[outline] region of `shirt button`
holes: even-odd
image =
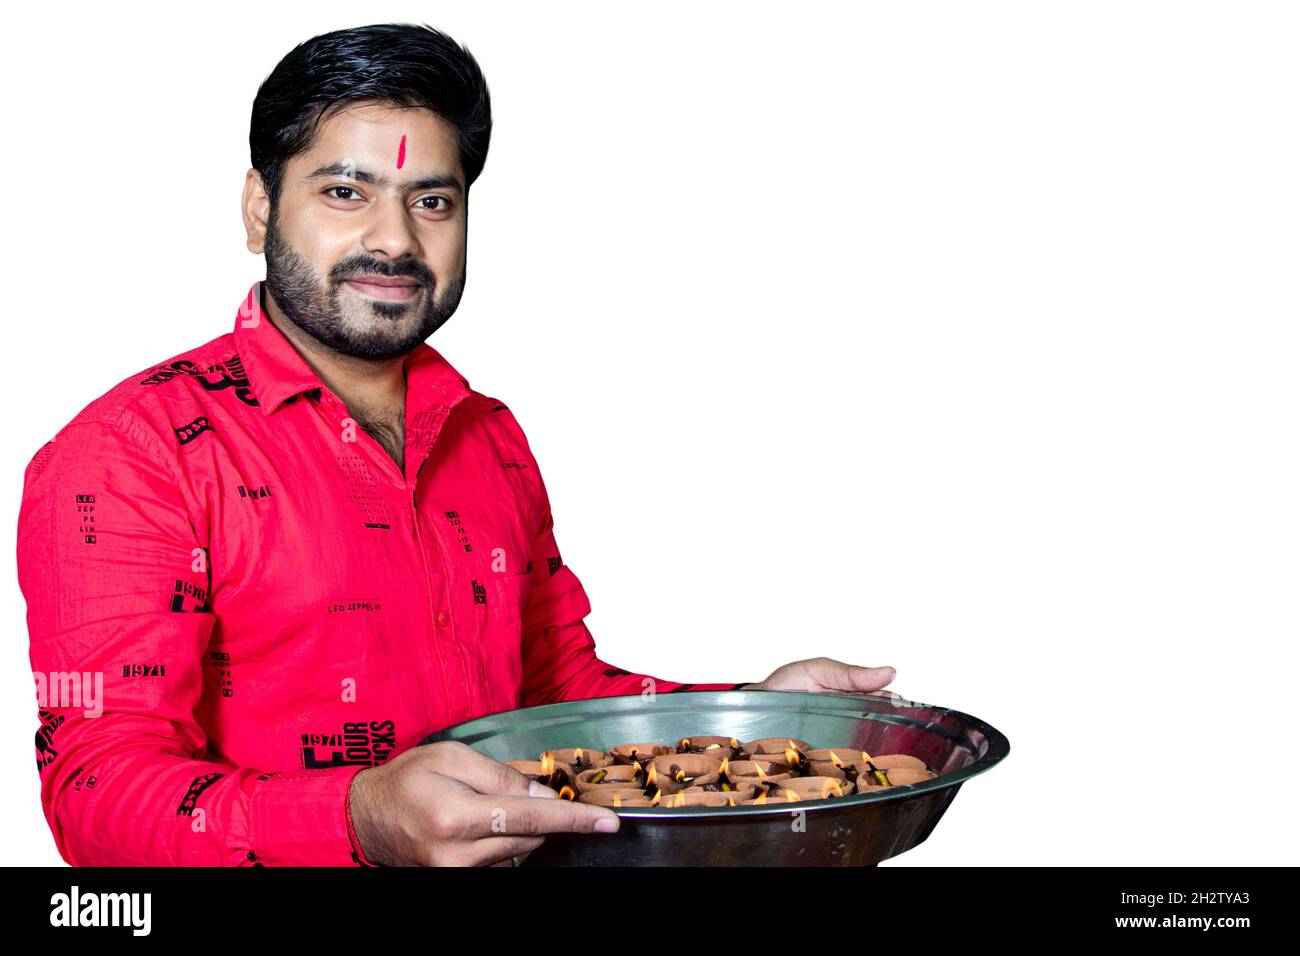
[[[450,616],[446,610],[440,610],[436,616],[436,621],[437,625],[443,627],[447,626],[450,620]]]

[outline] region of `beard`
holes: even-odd
[[[277,210],[272,206],[264,244],[267,277],[264,283],[288,320],[329,349],[350,356],[375,360],[390,359],[405,355],[427,339],[451,317],[460,302],[465,280],[464,265],[437,299],[438,282],[425,265],[417,260],[405,260],[389,266],[365,256],[349,257],[338,264],[322,284],[321,279],[285,240],[278,227]],[[409,277],[419,283],[421,289],[408,301],[387,301],[353,296],[354,302],[341,302],[343,281],[368,274]]]

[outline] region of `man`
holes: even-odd
[[[294,49],[261,85],[253,109],[243,211],[250,251],[265,253],[267,274],[238,304],[233,331],[132,375],[86,407],[33,457],[27,469],[19,526],[19,578],[25,596],[38,696],[79,676],[82,693],[41,700],[37,749],[44,811],[62,856],[72,864],[333,865],[487,864],[520,859],[551,831],[609,832],[619,825],[613,810],[570,802],[461,744],[414,745],[435,729],[495,711],[595,696],[735,688],[876,691],[892,681],[893,669],[853,667],[823,658],[786,665],[758,684],[682,684],[630,673],[599,660],[584,621],[590,602],[557,548],[546,488],[524,434],[506,404],[478,392],[425,340],[455,312],[464,283],[469,189],[483,168],[491,127],[488,87],[469,52],[427,26],[378,25],[326,34]]]

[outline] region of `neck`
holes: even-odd
[[[380,443],[400,467],[404,467],[403,453],[406,386],[404,356],[388,359],[368,359],[342,354],[327,348],[288,319],[279,308],[268,290],[264,295],[263,312],[299,353],[318,377],[344,404],[363,429]]]
[[[405,395],[404,355],[389,359],[369,359],[338,353],[323,345],[288,319],[279,308],[270,292],[265,292],[264,312],[276,327],[294,346],[321,381],[351,409],[354,404],[362,408],[402,407]]]

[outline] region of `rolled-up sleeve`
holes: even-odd
[[[61,856],[73,865],[357,865],[347,819],[347,798],[356,767],[311,771],[240,767],[208,752],[206,734],[195,716],[205,685],[204,656],[214,629],[208,549],[194,523],[165,439],[127,411],[98,420],[80,420],[64,428],[27,465],[17,535],[19,583],[27,603],[30,655],[39,703],[36,748],[42,807]]]

